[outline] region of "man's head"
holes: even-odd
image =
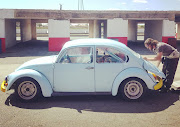
[[[146,41],[144,43],[145,47],[150,50],[154,50],[152,49],[156,48],[158,41],[151,38],[150,38],[146,39]]]

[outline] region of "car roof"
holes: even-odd
[[[73,46],[84,46],[82,45],[86,46],[84,45],[88,46],[93,45],[98,45],[111,46],[116,47],[127,48],[126,45],[120,42],[114,40],[108,39],[94,38],[90,38],[92,39],[80,39],[69,41],[64,44],[63,48],[67,48]]]

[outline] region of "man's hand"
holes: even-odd
[[[147,57],[142,58],[145,60],[148,60]]]

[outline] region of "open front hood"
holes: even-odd
[[[159,70],[156,66],[148,61],[144,60],[143,66],[145,70],[146,70],[153,73],[158,76],[164,78],[166,78],[163,72]]]

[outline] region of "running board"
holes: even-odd
[[[54,92],[53,91],[52,96],[73,96],[86,95],[112,95],[112,93],[108,92]]]

